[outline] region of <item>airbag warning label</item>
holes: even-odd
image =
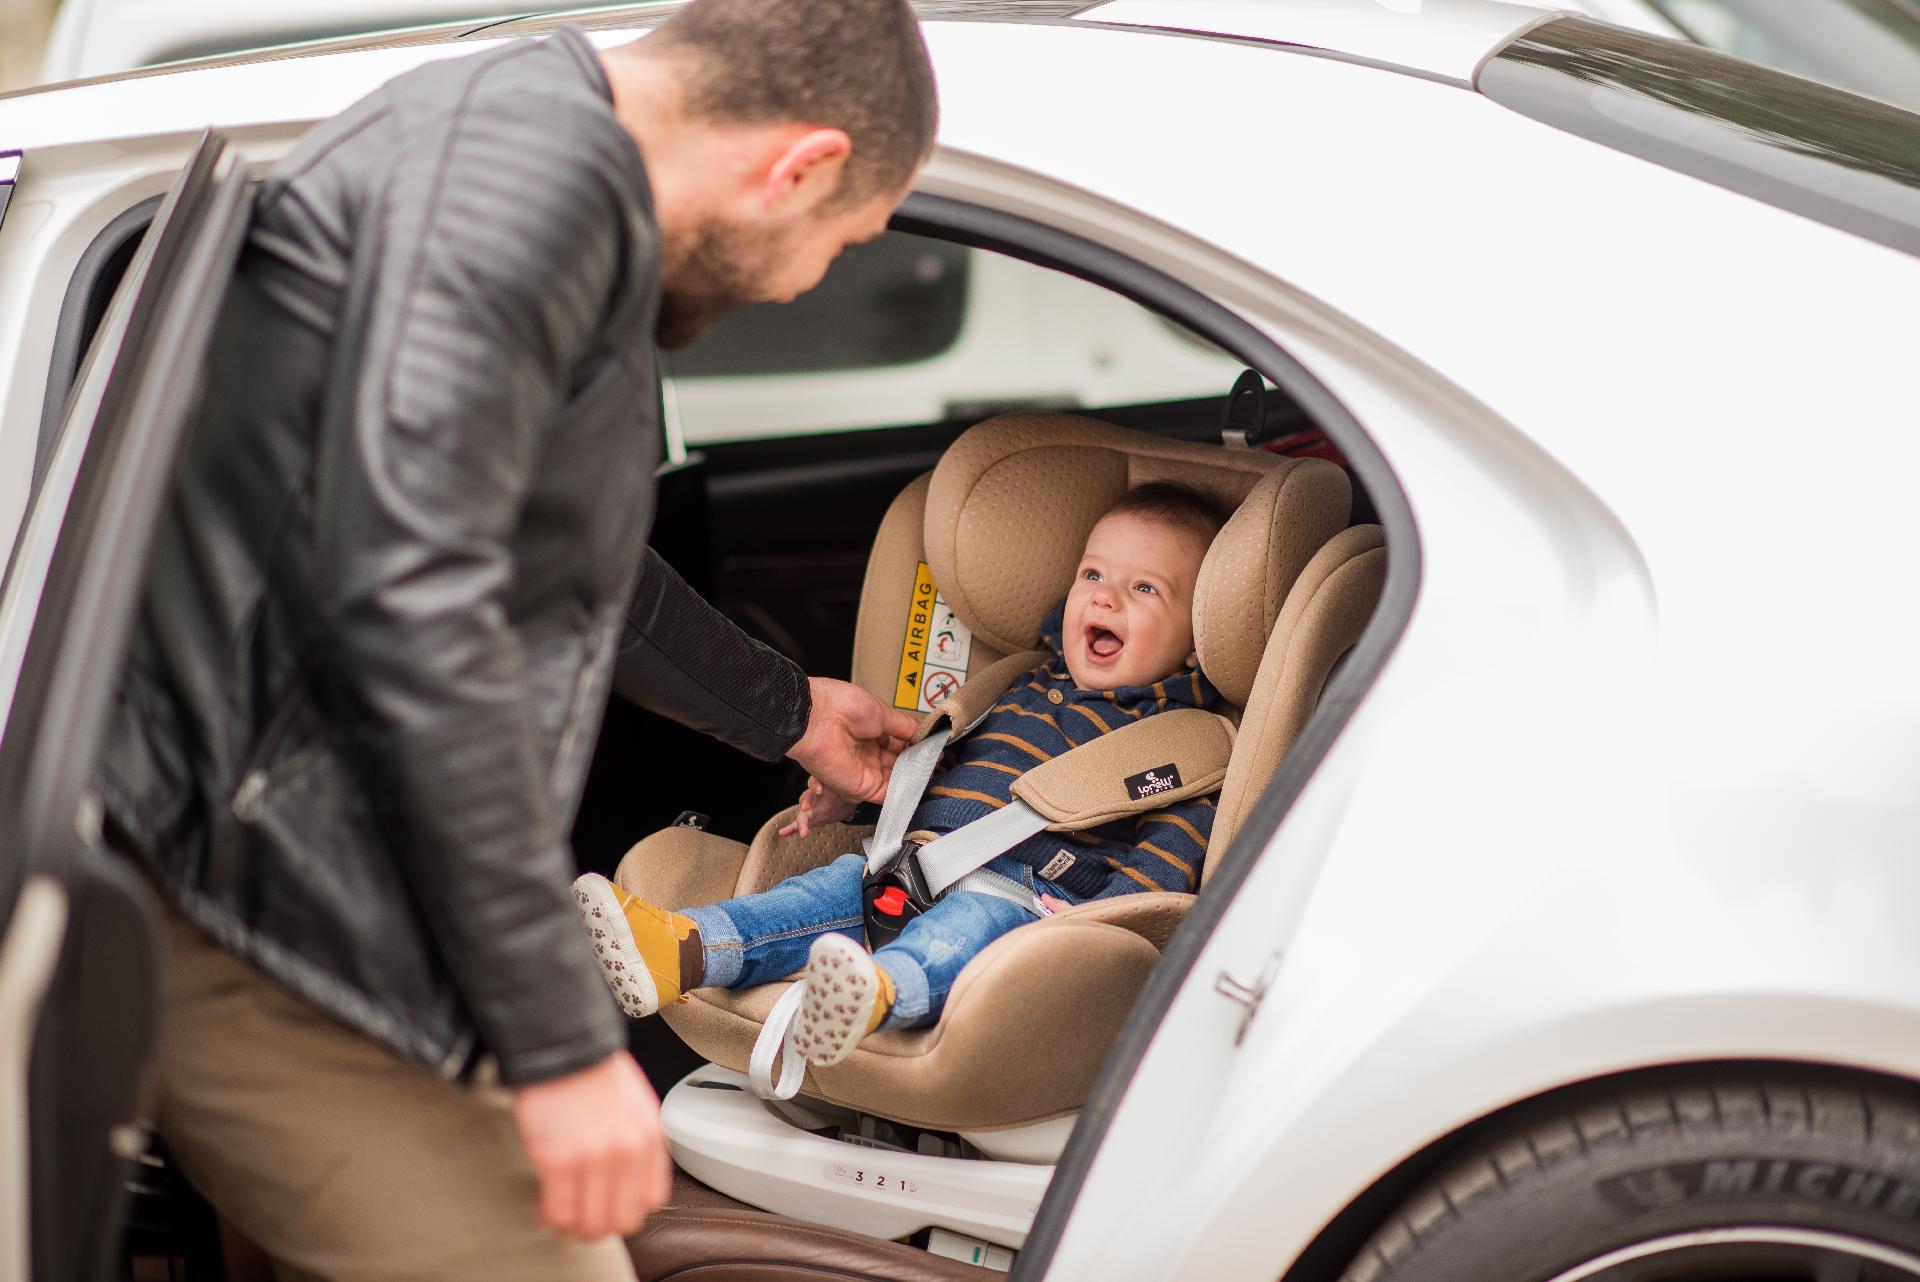
[[[939,706],[965,680],[973,640],[970,630],[955,616],[936,590],[927,562],[919,562],[912,590],[896,686],[895,706],[909,710],[930,711]]]

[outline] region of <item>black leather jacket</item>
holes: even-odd
[[[452,1077],[491,1052],[509,1086],[584,1068],[625,1044],[624,1029],[591,957],[568,890],[575,865],[566,838],[611,683],[648,705],[771,760],[797,740],[808,714],[805,677],[788,661],[743,637],[645,548],[660,441],[653,327],[658,306],[658,244],[642,157],[611,115],[609,86],[589,45],[574,32],[408,73],[314,132],[262,183],[244,255],[219,320],[204,403],[163,518],[99,781],[110,820],[184,916],[301,996],[423,1066]]]

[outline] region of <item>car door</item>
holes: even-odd
[[[147,886],[128,865],[103,853],[89,780],[144,570],[144,557],[187,420],[201,390],[198,377],[216,310],[245,226],[247,183],[243,168],[218,134],[208,133],[165,199],[102,324],[0,589],[0,1282],[99,1276],[116,1244],[123,1165],[145,1145],[137,1120],[137,1077],[152,1035],[158,988],[158,921]]]

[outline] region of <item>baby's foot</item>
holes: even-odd
[[[598,961],[623,1011],[636,1019],[654,1014],[665,1004],[681,999],[688,989],[699,986],[704,966],[700,937],[691,918],[662,909],[624,891],[598,874],[585,874],[574,882],[574,892]]]
[[[794,1046],[808,1063],[821,1066],[837,1064],[849,1056],[859,1041],[883,1023],[895,999],[891,982],[866,950],[843,934],[825,934],[812,943],[803,979],[806,990],[794,1023]]]

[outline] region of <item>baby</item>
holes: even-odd
[[[598,957],[624,1010],[638,1018],[701,986],[736,988],[777,981],[803,968],[808,991],[794,1019],[794,1047],[816,1066],[838,1063],[875,1029],[933,1024],[963,966],[1001,934],[1061,907],[1141,891],[1194,891],[1214,813],[1214,800],[1205,796],[1080,832],[1036,834],[984,865],[1006,895],[953,888],[872,955],[863,948],[863,856],[855,852],[758,893],[677,912],[655,906],[594,875],[581,876],[574,887]],[[1192,601],[1201,561],[1225,518],[1208,499],[1182,486],[1158,483],[1131,490],[1091,530],[1069,594],[1045,623],[1045,643],[1055,653],[1032,671],[952,751],[911,818],[917,839],[949,832],[1008,804],[1012,781],[1037,764],[1141,717],[1178,707],[1208,707],[1219,697],[1195,666]],[[810,780],[787,834],[847,818],[856,807]]]

